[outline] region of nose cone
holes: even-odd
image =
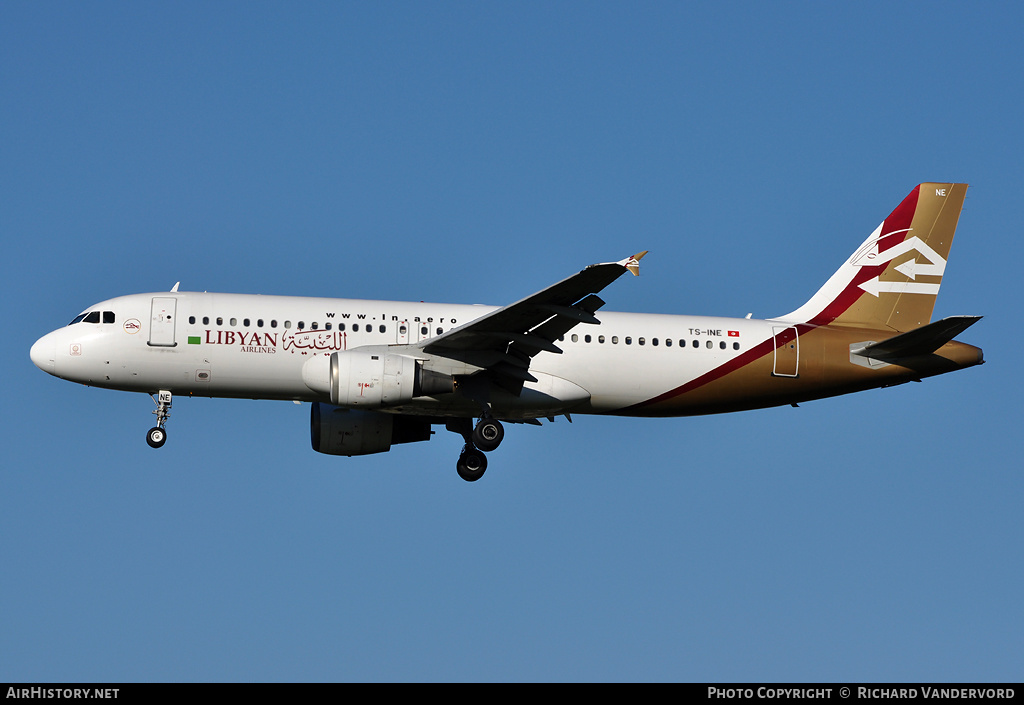
[[[30,357],[33,363],[42,370],[52,375],[55,374],[56,342],[52,334],[48,334],[35,342],[30,349]]]

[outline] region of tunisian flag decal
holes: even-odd
[[[740,335],[739,331],[732,330],[728,330],[728,337],[739,337]]]

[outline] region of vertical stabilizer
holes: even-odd
[[[966,193],[967,184],[942,183],[922,183],[911,192],[867,239],[850,258],[806,304],[780,319],[816,325],[836,324],[908,331],[929,323]]]

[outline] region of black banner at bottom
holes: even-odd
[[[672,694],[705,701],[832,701],[839,702],[944,700],[1011,703],[1024,701],[1024,690],[1019,683],[1003,684],[986,683],[958,684],[940,683],[884,684],[831,683],[747,684],[674,683]],[[68,700],[72,701],[125,702],[171,695],[187,696],[190,690],[195,694],[244,696],[246,692],[265,697],[292,697],[303,694],[337,692],[346,687],[361,683],[127,683],[53,684],[23,683],[19,684],[0,684],[1,704],[35,700]]]

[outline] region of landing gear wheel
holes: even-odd
[[[460,477],[468,482],[473,482],[481,478],[487,468],[487,460],[485,455],[476,448],[470,445],[467,445],[460,456],[457,465],[457,471]]]
[[[167,435],[165,430],[159,427],[153,427],[148,431],[146,440],[149,446],[153,448],[160,448],[166,441]]]
[[[501,423],[494,419],[485,417],[481,419],[474,429],[472,436],[474,445],[480,450],[487,452],[493,451],[499,446],[503,439],[504,433]]]

